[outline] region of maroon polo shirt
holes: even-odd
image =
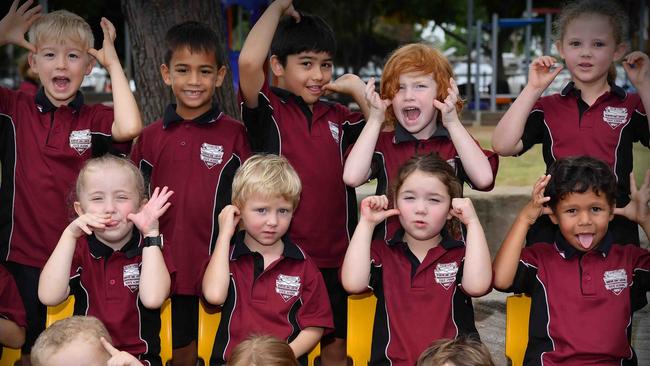
[[[262,255],[257,252],[251,252],[244,242],[244,231],[240,231],[234,236],[230,254],[230,284],[226,301],[222,306],[222,313],[213,348],[210,365],[223,365],[237,345],[253,334],[267,334],[291,342],[304,329],[308,327],[333,328],[332,313],[324,281],[320,272],[316,266],[300,247],[294,244],[285,236],[283,239],[284,247],[282,256],[265,269]]]
[[[451,165],[460,181],[467,184],[474,189],[476,189],[470,178],[466,174],[459,156],[446,128],[439,126],[430,138],[423,140],[417,139],[400,125],[396,124],[394,131],[388,131],[380,132],[372,159],[370,179],[377,179],[376,195],[383,195],[390,191],[391,185],[396,178],[400,167],[413,156],[435,153]],[[394,216],[378,225],[374,237],[387,239],[392,237],[400,226],[398,217]],[[483,150],[489,161],[492,170],[493,182],[491,186],[480,190],[488,191],[493,188],[496,177],[499,162],[497,153],[487,150]]]
[[[46,97],[42,88],[35,96],[0,88],[0,163],[2,167],[0,193],[0,259],[42,268],[74,213],[70,208],[77,176],[84,162],[91,157],[102,155],[109,150],[111,139],[111,130],[114,118],[112,108],[98,104],[90,106],[84,104],[82,94],[78,92],[73,101],[66,106],[55,107]]]
[[[134,145],[131,159],[139,166],[152,190],[156,187],[168,187],[175,193],[170,198],[171,206],[160,219],[160,231],[164,234],[167,247],[173,258],[177,270],[175,286],[175,293],[185,295],[199,295],[203,269],[199,264],[209,258],[218,235],[218,213],[231,202],[232,182],[235,172],[250,155],[244,124],[222,113],[216,104],[208,112],[192,121],[185,120],[176,113],[176,105],[171,104],[166,108],[163,119],[146,127]]]
[[[297,172],[302,182],[302,192],[300,202],[294,214],[290,230],[291,240],[303,246],[319,268],[333,268],[341,266],[350,237],[356,224],[356,196],[353,188],[346,187],[342,179],[343,171],[343,153],[356,140],[364,125],[363,115],[349,110],[341,104],[322,101],[315,102],[312,111],[301,97],[279,88],[270,88],[265,84],[259,95],[258,108],[248,110],[242,102],[242,113],[253,151],[279,154],[285,156]]]
[[[390,241],[374,240],[371,246],[371,258],[372,262],[369,288],[374,291],[377,301],[373,332],[370,364],[377,365],[411,366],[415,364],[419,356],[433,341],[443,338],[455,338],[460,335],[467,335],[478,338],[478,333],[474,324],[473,308],[471,298],[462,291],[461,285],[465,252],[465,247],[462,242],[451,239],[444,234],[442,242],[437,246],[429,250],[422,264],[403,241],[404,230],[400,229]]]
[[[633,312],[645,306],[647,302],[646,294],[650,289],[650,252],[632,245],[613,245],[611,233],[594,249],[586,253],[577,252],[558,232],[554,245],[540,243],[527,247],[522,251],[521,258],[512,287],[506,291],[529,294],[532,298],[529,331],[529,341],[525,356],[524,365],[636,365],[637,361],[630,343]]]
[[[611,90],[603,94],[590,107],[581,97],[580,91],[571,81],[560,93],[540,98],[533,108],[527,120],[522,137],[523,149],[520,154],[524,153],[537,143],[542,143],[543,156],[547,169],[558,159],[571,156],[586,155],[602,160],[610,166],[617,178],[617,190],[616,201],[617,207],[624,207],[629,201],[629,175],[633,168],[633,142],[640,142],[646,147],[650,146],[650,134],[646,112],[638,94],[627,93],[624,89],[611,84]],[[611,227],[615,243],[639,243],[638,226],[622,216],[619,223]],[[542,229],[543,221],[533,227],[533,232],[540,232],[527,238],[529,242],[553,241],[556,228],[547,222]]]
[[[120,250],[115,251],[101,242],[93,235],[80,238],[77,243],[71,267],[70,291],[75,297],[74,314],[94,316],[103,322],[112,338],[114,346],[135,356],[148,365],[162,365],[160,357],[160,313],[159,309],[147,309],[139,300],[139,284],[142,261],[141,234],[134,228],[133,238]],[[173,282],[175,269],[167,253],[163,250],[165,261]]]
[[[22,300],[14,279],[10,272],[5,268],[3,264],[0,264],[0,317],[11,321],[15,323],[19,326],[25,328],[27,327],[26,316]]]

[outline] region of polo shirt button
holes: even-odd
[[[592,280],[591,279],[591,276],[590,275],[586,275],[585,279],[588,281]]]
[[[112,278],[109,282],[110,285],[115,285],[116,281],[113,279]]]
[[[179,144],[182,146],[186,146],[186,143],[187,142],[183,141]]]

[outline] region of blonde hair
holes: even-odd
[[[62,43],[68,40],[86,49],[94,46],[94,37],[91,28],[87,22],[78,15],[66,10],[59,10],[45,14],[34,22],[29,30],[28,35],[29,41],[37,46],[48,40],[53,40]]]
[[[443,366],[450,363],[456,366],[494,366],[489,351],[485,345],[478,341],[470,338],[463,337],[456,339],[441,339],[435,342],[421,354],[417,362],[416,366]]]
[[[79,173],[76,183],[76,200],[78,200],[84,188],[85,179],[85,175],[91,172],[101,170],[108,166],[115,166],[121,168],[123,168],[131,174],[140,203],[146,198],[144,178],[138,169],[130,160],[109,154],[107,154],[100,157],[90,159],[86,161]]]
[[[253,335],[238,345],[233,351],[227,365],[230,366],[298,366],[298,363],[293,352],[287,342],[281,340],[271,336],[265,335]]]
[[[259,154],[251,157],[239,168],[234,177],[232,185],[232,203],[238,207],[243,207],[244,203],[253,195],[259,195],[266,198],[277,197],[282,197],[293,204],[293,208],[297,207],[300,198],[301,186],[301,182],[297,173],[285,158],[277,155],[269,154]]]
[[[43,331],[36,340],[31,352],[31,361],[34,366],[42,366],[47,365],[47,360],[60,349],[76,340],[82,340],[88,343],[93,343],[99,346],[103,350],[99,337],[104,337],[108,342],[112,342],[111,338],[106,328],[101,321],[94,317],[90,316],[73,316],[56,322]]]
[[[448,60],[440,51],[427,45],[419,43],[415,43],[402,46],[393,52],[386,63],[382,74],[381,83],[380,94],[383,99],[392,99],[397,93],[399,89],[399,78],[401,74],[413,72],[420,73],[424,75],[431,75],[437,86],[437,94],[436,99],[442,102],[448,95],[447,89],[450,88],[450,78],[454,77],[452,67]],[[395,125],[396,117],[392,105],[386,110],[386,123],[391,126]],[[459,114],[463,106],[463,101],[459,99],[456,104],[456,109]],[[437,113],[437,120],[441,122],[441,113]]]

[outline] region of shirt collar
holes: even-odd
[[[115,251],[111,248],[103,243],[93,234],[86,237],[87,239],[91,255],[96,258],[109,258]],[[141,254],[142,248],[140,248],[141,236],[139,231],[134,227],[131,239],[120,249],[117,251],[124,253],[127,258],[129,259]]]
[[[253,253],[244,242],[245,230],[241,230],[234,235],[231,242],[234,246],[231,256],[231,260],[235,260],[245,255],[249,255]],[[297,247],[294,243],[293,244],[286,233],[282,238],[282,241],[284,245],[282,257],[286,258],[290,258],[298,260],[304,260],[305,256],[301,249]]]
[[[211,109],[191,121],[201,125],[215,122],[218,120],[222,113],[217,103],[216,102],[212,104]],[[180,116],[176,112],[177,104],[169,104],[166,108],[164,112],[163,121],[163,128],[168,128],[172,124],[181,122],[186,120]]]
[[[582,252],[570,245],[558,229],[556,232],[555,244],[557,252],[565,259],[569,259],[576,255],[578,255]],[[592,251],[596,251],[600,253],[604,257],[606,257],[612,246],[613,242],[613,235],[608,231],[601,241]]]
[[[411,141],[417,141],[419,140],[410,133],[400,124],[396,123],[395,129],[395,133],[394,142],[399,143]],[[448,130],[443,126],[439,125],[434,132],[429,138],[430,139],[436,137],[443,137],[448,138],[449,136]]]
[[[461,241],[451,238],[448,234],[446,230],[441,231],[442,239],[440,244],[445,250],[449,250],[454,248],[463,247],[464,243]],[[388,246],[392,246],[402,244],[407,245],[403,238],[405,233],[404,229],[400,228],[393,236],[392,238],[387,241]]]
[[[57,109],[47,97],[42,86],[41,86],[35,96],[35,102],[38,109],[40,113],[46,113]],[[71,108],[78,113],[84,104],[84,99],[83,94],[78,90],[74,98],[68,105]]]
[[[576,87],[574,82],[570,81],[563,89],[560,94],[561,96],[565,97],[569,95],[574,95],[580,98],[581,94],[581,90]],[[619,98],[622,99],[626,98],[627,93],[623,88],[613,83],[609,83],[610,87],[610,93]]]

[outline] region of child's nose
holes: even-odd
[[[267,218],[267,225],[272,226],[276,226],[278,221],[277,219],[277,215],[275,214],[269,214]]]
[[[322,72],[321,68],[317,67],[315,67],[313,72],[312,74],[312,78],[315,80],[322,80],[323,76],[323,72]]]

